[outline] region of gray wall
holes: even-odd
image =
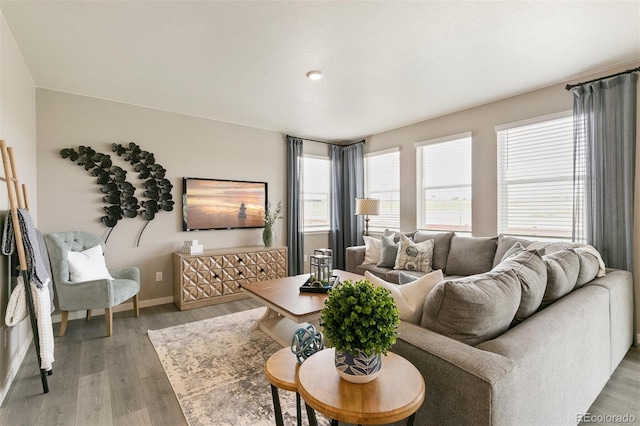
[[[127,177],[134,185],[140,181],[127,162],[110,151],[111,144],[134,142],[155,155],[156,161],[166,168],[168,177],[174,185],[172,193],[176,204],[173,212],[160,212],[142,234],[140,246],[136,248],[136,238],[145,222],[141,217],[120,220],[109,237],[105,254],[108,266],[114,268],[136,265],[141,271],[140,302],[172,296],[172,253],[180,250],[184,240],[197,239],[207,248],[237,247],[262,244],[261,229],[183,232],[181,222],[182,176],[210,178],[267,181],[270,201],[274,204],[281,200],[286,203],[286,147],[283,134],[268,131],[54,91],[37,89],[37,150],[40,217],[39,227],[44,232],[83,230],[105,237],[108,230],[99,220],[103,205],[96,179],[83,169],[58,154],[61,148],[88,145],[100,152],[110,153],[114,162],[128,171]],[[276,230],[279,244],[286,244],[284,221],[279,221]],[[163,271],[163,281],[155,282],[155,272]]]

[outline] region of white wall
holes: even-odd
[[[42,232],[82,230],[106,237],[108,230],[99,220],[104,205],[96,178],[69,160],[60,157],[59,150],[67,147],[90,146],[97,151],[111,154],[112,161],[127,171],[127,179],[136,186],[140,181],[130,165],[110,150],[111,144],[134,142],[155,155],[156,161],[167,169],[167,177],[174,185],[172,193],[176,208],[171,212],[161,212],[151,221],[142,235],[140,246],[136,248],[136,239],[145,221],[139,217],[133,219],[125,218],[117,224],[108,240],[105,254],[108,266],[114,268],[136,265],[141,271],[140,301],[172,296],[172,253],[180,250],[184,240],[197,239],[207,248],[214,248],[262,245],[262,229],[229,230],[182,232],[181,220],[182,176],[194,177],[264,181],[268,182],[269,199],[274,205],[281,199],[286,206],[286,145],[284,136],[279,133],[150,109],[120,103],[42,89],[37,89],[37,140],[39,223]],[[286,244],[285,222],[280,220],[276,229],[279,244]],[[163,282],[155,282],[155,274],[163,271]]]
[[[31,214],[36,225],[38,224],[37,206],[36,155],[36,124],[35,85],[1,13],[0,14],[0,139],[4,139],[8,146],[13,148],[17,176],[27,187]],[[8,276],[7,257],[0,256],[0,403],[3,399],[20,365],[24,352],[28,347],[31,337],[31,329],[28,319],[13,327],[7,328],[4,321],[10,285]],[[5,181],[0,183],[0,209],[3,213],[1,219],[4,224],[5,213],[9,208],[9,200]],[[39,366],[33,359],[33,373],[37,374]],[[4,168],[0,175],[4,178]],[[39,388],[40,382],[34,382]],[[42,389],[35,389],[36,393]]]

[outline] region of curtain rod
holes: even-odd
[[[365,140],[364,139],[353,142],[347,143],[340,143],[325,141],[318,140],[307,138],[299,137],[288,135],[285,136],[300,139],[307,141],[315,142],[320,143],[332,145],[348,146],[356,143],[363,142],[364,144]]]
[[[594,79],[584,82],[573,84],[568,84],[565,86],[565,90],[570,90],[575,87],[605,79],[621,75],[640,71],[640,67],[636,67],[638,68],[631,69],[614,74]]]

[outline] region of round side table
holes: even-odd
[[[337,424],[337,421],[361,425],[370,425],[391,423],[407,418],[407,424],[412,425],[415,417],[415,413],[422,404],[425,397],[425,382],[417,368],[401,356],[391,353],[383,358],[383,365],[379,376],[371,382],[364,384],[354,384],[341,379],[334,366],[334,349],[325,349],[309,357],[298,369],[298,391],[307,405],[333,420],[332,424]]]
[[[297,361],[296,356],[292,353],[289,347],[280,350],[272,355],[267,361],[264,368],[265,375],[271,386],[276,422],[278,426],[283,426],[283,419],[278,392],[278,388],[296,393],[297,425],[301,426],[301,404],[300,397],[297,386],[297,372],[300,365]],[[308,416],[311,416],[308,409],[307,411]]]

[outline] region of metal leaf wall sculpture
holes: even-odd
[[[118,166],[114,166],[109,155],[97,152],[90,147],[79,146],[77,151],[72,148],[65,148],[60,151],[61,158],[66,158],[89,171],[92,176],[96,177],[101,190],[104,194],[103,201],[106,205],[103,209],[106,214],[100,218],[101,222],[111,228],[105,242],[120,219],[124,217],[136,217],[140,208],[138,200],[134,195],[136,189],[130,182],[126,181],[126,171]]]
[[[166,170],[161,165],[156,163],[154,154],[143,150],[135,142],[130,142],[126,147],[121,144],[112,143],[112,151],[121,156],[132,165],[134,170],[138,173],[138,177],[143,180],[142,186],[144,189],[143,195],[148,200],[140,202],[143,209],[139,213],[147,222],[141,231],[138,240],[138,245],[141,236],[149,222],[154,219],[156,214],[161,211],[172,211],[174,204],[171,193],[173,186],[169,180],[165,178]]]

